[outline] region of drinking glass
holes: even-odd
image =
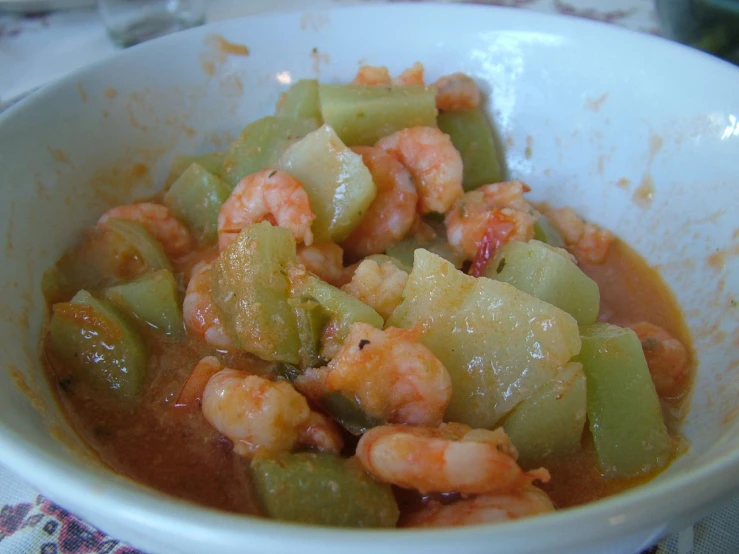
[[[205,0],[98,0],[98,10],[110,37],[119,46],[126,47],[160,36],[176,31],[200,25],[205,22]]]

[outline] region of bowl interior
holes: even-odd
[[[4,261],[0,270],[0,352],[6,371],[0,373],[0,442],[5,446],[2,461],[60,500],[73,495],[42,475],[32,478],[31,467],[47,475],[51,465],[100,501],[127,505],[118,516],[154,521],[153,507],[173,506],[173,517],[211,518],[225,525],[228,517],[168,500],[113,476],[86,457],[90,471],[78,472],[80,458],[57,440],[83,451],[53,402],[39,366],[39,343],[45,308],[40,287],[42,273],[106,207],[153,193],[160,187],[172,157],[178,153],[201,153],[225,148],[247,122],[272,112],[280,93],[298,78],[318,78],[325,82],[349,81],[360,63],[387,65],[394,75],[418,60],[424,63],[428,82],[448,72],[463,71],[475,77],[489,94],[488,106],[502,139],[511,176],[530,183],[535,198],[557,206],[570,205],[587,218],[615,231],[661,271],[684,310],[699,362],[698,381],[683,429],[692,447],[651,485],[604,506],[598,516],[602,521],[691,483],[704,492],[701,502],[737,485],[739,338],[738,321],[739,280],[729,277],[739,269],[739,187],[734,183],[739,172],[739,70],[677,45],[595,24],[508,10],[455,6],[388,6],[266,16],[227,22],[171,36],[130,50],[41,91],[0,117],[0,218],[5,224]],[[248,46],[248,57],[225,41]],[[665,519],[681,510],[665,511]],[[649,522],[660,518],[644,513]]]

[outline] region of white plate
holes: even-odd
[[[46,413],[43,418],[0,371],[0,461],[54,500],[110,533],[151,553],[241,552],[364,553],[415,551],[431,554],[446,552],[634,552],[668,530],[679,530],[739,487],[739,425],[737,421],[739,324],[737,319],[739,211],[739,72],[735,67],[673,43],[595,23],[516,10],[454,5],[384,5],[316,12],[265,15],[210,25],[140,45],[43,89],[0,116],[0,219],[6,227],[3,262],[0,266],[0,362],[26,381]],[[684,428],[693,448],[649,485],[586,506],[509,524],[433,531],[346,531],[290,525],[221,513],[167,497],[81,461],[52,437],[44,423],[55,425],[55,436],[67,428],[52,400],[36,359],[45,309],[39,286],[42,273],[115,198],[124,201],[153,192],[144,172],[123,172],[136,163],[146,164],[159,184],[174,153],[221,149],[247,122],[272,111],[280,92],[294,79],[317,76],[324,81],[350,81],[360,61],[388,65],[394,74],[418,60],[425,62],[430,80],[450,71],[470,72],[491,92],[491,112],[508,146],[506,154],[512,176],[530,182],[537,199],[575,207],[582,215],[617,231],[653,264],[658,264],[685,311],[701,364],[691,410]],[[251,48],[249,57],[223,55],[208,37],[214,33]],[[638,187],[654,182],[652,199],[639,204]],[[109,167],[117,166],[128,179],[118,182]]]

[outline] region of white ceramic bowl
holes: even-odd
[[[0,350],[5,371],[0,372],[0,461],[59,503],[117,537],[150,552],[269,552],[372,553],[403,550],[425,552],[632,552],[698,518],[737,491],[739,483],[739,425],[736,420],[739,376],[737,315],[739,195],[739,70],[705,55],[658,39],[584,21],[488,7],[425,5],[394,5],[263,16],[226,22],[174,35],[130,50],[45,88],[0,117],[0,217],[5,227],[4,259],[0,271]],[[662,272],[684,308],[700,362],[693,403],[683,429],[693,448],[652,483],[610,499],[549,515],[495,526],[430,531],[345,531],[289,525],[221,513],[170,498],[116,476],[63,444],[76,442],[52,400],[39,366],[39,332],[46,312],[39,285],[42,273],[107,206],[154,191],[174,154],[222,148],[249,121],[272,111],[279,92],[298,77],[317,77],[325,81],[349,81],[360,62],[386,64],[394,72],[422,60],[431,79],[453,70],[473,74],[491,93],[491,112],[506,143],[510,174],[532,184],[536,198],[574,209],[616,231]],[[250,47],[249,57],[223,54],[213,33]],[[26,394],[11,384],[22,380]]]

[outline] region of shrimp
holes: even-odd
[[[591,263],[598,264],[603,263],[615,238],[613,234],[595,224],[583,221],[572,208],[565,208],[549,210],[546,214],[553,226],[561,233],[566,244],[577,257]]]
[[[451,397],[452,388],[450,376],[442,364],[428,348],[417,342],[418,331],[393,328],[379,330],[365,323],[354,323],[335,357],[325,367],[308,369],[295,382],[297,388],[311,399],[317,401],[327,393],[338,392],[355,399],[366,413],[378,419],[395,423],[411,423],[423,425],[439,425]]]
[[[535,211],[523,197],[523,193],[531,189],[519,180],[486,185],[466,193],[446,216],[447,238],[452,247],[469,260],[474,259],[486,235],[487,241],[496,246],[512,241],[527,241],[533,238],[534,232]]]
[[[321,414],[311,412],[306,399],[287,381],[275,381],[230,368],[223,368],[209,379],[202,396],[202,413],[206,420],[221,433],[234,442],[234,451],[243,457],[252,458],[259,450],[271,453],[289,451],[299,445],[310,446],[335,452],[341,449],[341,439],[337,429],[329,427],[328,422]]]
[[[589,262],[598,264],[604,262],[609,250],[615,239],[614,235],[609,231],[593,223],[586,222],[584,228],[582,236],[573,247],[575,254],[580,257]]]
[[[411,173],[420,200],[419,207],[421,213],[437,212],[445,214],[463,194],[462,182],[463,172],[462,158],[449,137],[437,128],[429,127],[413,127],[398,131],[379,140],[376,145],[397,158]]]
[[[326,416],[318,412],[312,411],[309,416],[308,420],[304,423],[299,433],[298,439],[298,443],[302,445],[315,448],[321,451],[336,454],[340,454],[343,447],[343,440],[340,429],[336,423]]]
[[[522,518],[555,511],[552,502],[544,491],[534,486],[529,486],[516,491],[503,494],[477,496],[473,498],[459,500],[450,504],[443,504],[435,500],[431,500],[421,509],[408,515],[402,522],[402,527],[446,527],[505,522]]]
[[[352,83],[358,85],[380,85],[389,86],[391,82],[390,74],[386,66],[379,66],[361,65]]]
[[[684,393],[689,383],[690,372],[688,351],[682,343],[673,337],[664,329],[656,325],[643,321],[637,323],[629,324],[628,327],[635,331],[641,343],[650,373],[658,395],[664,398],[678,397]]]
[[[373,308],[386,320],[401,302],[403,293],[409,274],[400,269],[392,262],[388,261],[380,265],[374,260],[366,259],[359,264],[354,273],[350,282],[342,287],[343,290]]]
[[[361,65],[351,84],[358,85],[379,85],[383,86],[398,85],[424,85],[424,67],[420,62],[416,62],[409,68],[404,71],[395,79],[391,79],[387,66],[379,66]]]
[[[473,429],[460,423],[448,423],[435,428],[405,425],[387,425],[373,428],[364,434],[357,445],[356,455],[366,470],[377,479],[408,489],[416,489],[422,493],[437,492],[458,492],[464,494],[498,494],[512,492],[529,485],[535,480],[545,482],[549,481],[549,472],[542,468],[525,472],[516,464],[517,452],[502,428],[492,431],[484,429]]]
[[[207,344],[223,350],[234,348],[222,325],[212,298],[212,263],[200,262],[193,268],[191,277],[187,287],[183,305],[183,319],[188,330],[192,333],[203,338]]]
[[[379,147],[352,147],[353,152],[361,155],[364,163],[370,171],[377,190],[376,196],[358,225],[342,244],[343,248],[355,258],[361,258],[369,255],[382,253],[390,246],[405,237],[413,224],[416,213],[418,197],[410,172],[397,160]]]
[[[548,210],[545,214],[552,224],[561,234],[565,244],[570,245],[576,244],[583,235],[585,223],[576,213],[572,208],[567,207],[565,208]]]
[[[501,427],[493,431],[485,429],[473,429],[460,423],[445,423],[437,428],[403,425],[386,425],[371,429],[364,434],[357,445],[357,457],[368,472],[379,480],[408,489],[416,489],[422,493],[435,492],[459,492],[463,494],[497,494],[511,492],[529,485],[536,480],[546,483],[549,479],[549,472],[543,468],[525,472],[516,464],[517,451]]]
[[[415,62],[411,67],[405,70],[396,78],[392,80],[392,85],[425,85],[424,76],[424,66],[419,62]]]
[[[481,97],[479,88],[473,79],[467,75],[462,73],[455,73],[439,78],[435,84],[437,89],[436,98],[436,103],[437,109],[444,111],[449,110],[460,110],[476,108],[480,103]]]
[[[347,282],[351,277],[347,272],[343,265],[343,251],[341,247],[331,241],[318,244],[314,244],[309,246],[299,246],[297,250],[297,262],[304,265],[307,270],[313,273],[323,280],[335,286],[341,286]]]
[[[245,176],[237,185],[220,210],[218,218],[219,249],[223,251],[245,226],[265,221],[287,228],[293,233],[297,242],[309,245],[313,242],[311,226],[315,218],[307,195],[301,183],[287,172],[271,169],[268,169]]]
[[[162,246],[167,256],[176,258],[187,254],[193,247],[194,242],[190,233],[186,226],[177,219],[166,206],[154,203],[145,202],[114,207],[103,214],[97,222],[102,223],[112,218],[134,221],[143,225],[146,229]]]

